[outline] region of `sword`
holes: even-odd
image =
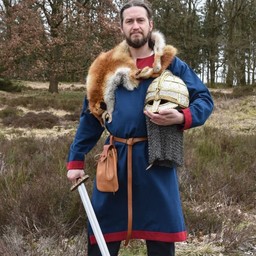
[[[71,188],[70,190],[73,191],[77,188],[79,193],[90,223],[97,242],[102,255],[103,256],[110,256],[110,254],[105,241],[101,230],[97,219],[94,211],[84,183],[89,177],[87,174],[79,179],[78,180]]]

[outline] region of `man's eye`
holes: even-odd
[[[136,22],[141,23],[145,22],[144,21],[144,19],[140,19]]]

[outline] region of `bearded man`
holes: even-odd
[[[213,103],[212,98],[207,88],[190,67],[176,56],[176,48],[165,43],[164,36],[159,32],[153,30],[152,10],[149,2],[140,0],[133,0],[126,3],[120,11],[121,30],[125,40],[109,52],[103,53],[97,58],[89,69],[87,83],[87,94],[85,98],[78,128],[73,142],[70,148],[67,165],[68,173],[68,179],[73,182],[85,174],[84,168],[86,164],[83,158],[96,144],[106,128],[114,142],[118,157],[117,172],[119,188],[115,193],[100,191],[95,180],[91,201],[111,255],[117,256],[122,240],[127,245],[130,239],[142,239],[146,241],[148,256],[175,256],[175,242],[185,241],[187,236],[180,199],[176,167],[175,163],[169,166],[160,165],[156,162],[149,163],[147,120],[160,127],[173,127],[182,132],[190,128],[203,125],[213,110]],[[154,80],[159,78],[166,70],[178,77],[185,83],[189,94],[189,105],[180,107],[159,109],[156,113],[144,108],[148,88]],[[94,235],[89,225],[88,232],[88,256],[100,256],[101,254]],[[108,137],[106,144],[110,143]]]

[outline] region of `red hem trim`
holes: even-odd
[[[185,108],[187,109],[182,109],[183,115],[184,113],[185,122],[182,130],[185,130],[190,128],[192,124],[192,116],[191,112],[189,108]]]
[[[140,239],[157,241],[168,242],[181,242],[186,240],[187,238],[187,232],[185,231],[174,233],[153,232],[147,231],[132,231],[131,238],[132,239]],[[127,233],[128,232],[117,232],[115,233],[105,234],[104,237],[105,241],[108,242],[121,241],[126,239]],[[97,243],[94,235],[90,235],[90,243],[93,244]]]
[[[84,161],[70,161],[72,162],[68,162],[66,165],[67,170],[74,169],[84,169]]]

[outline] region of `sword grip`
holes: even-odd
[[[89,175],[84,175],[84,176],[78,179],[75,184],[74,183],[70,189],[72,191],[76,190],[78,186],[79,186],[86,181],[89,177]]]

